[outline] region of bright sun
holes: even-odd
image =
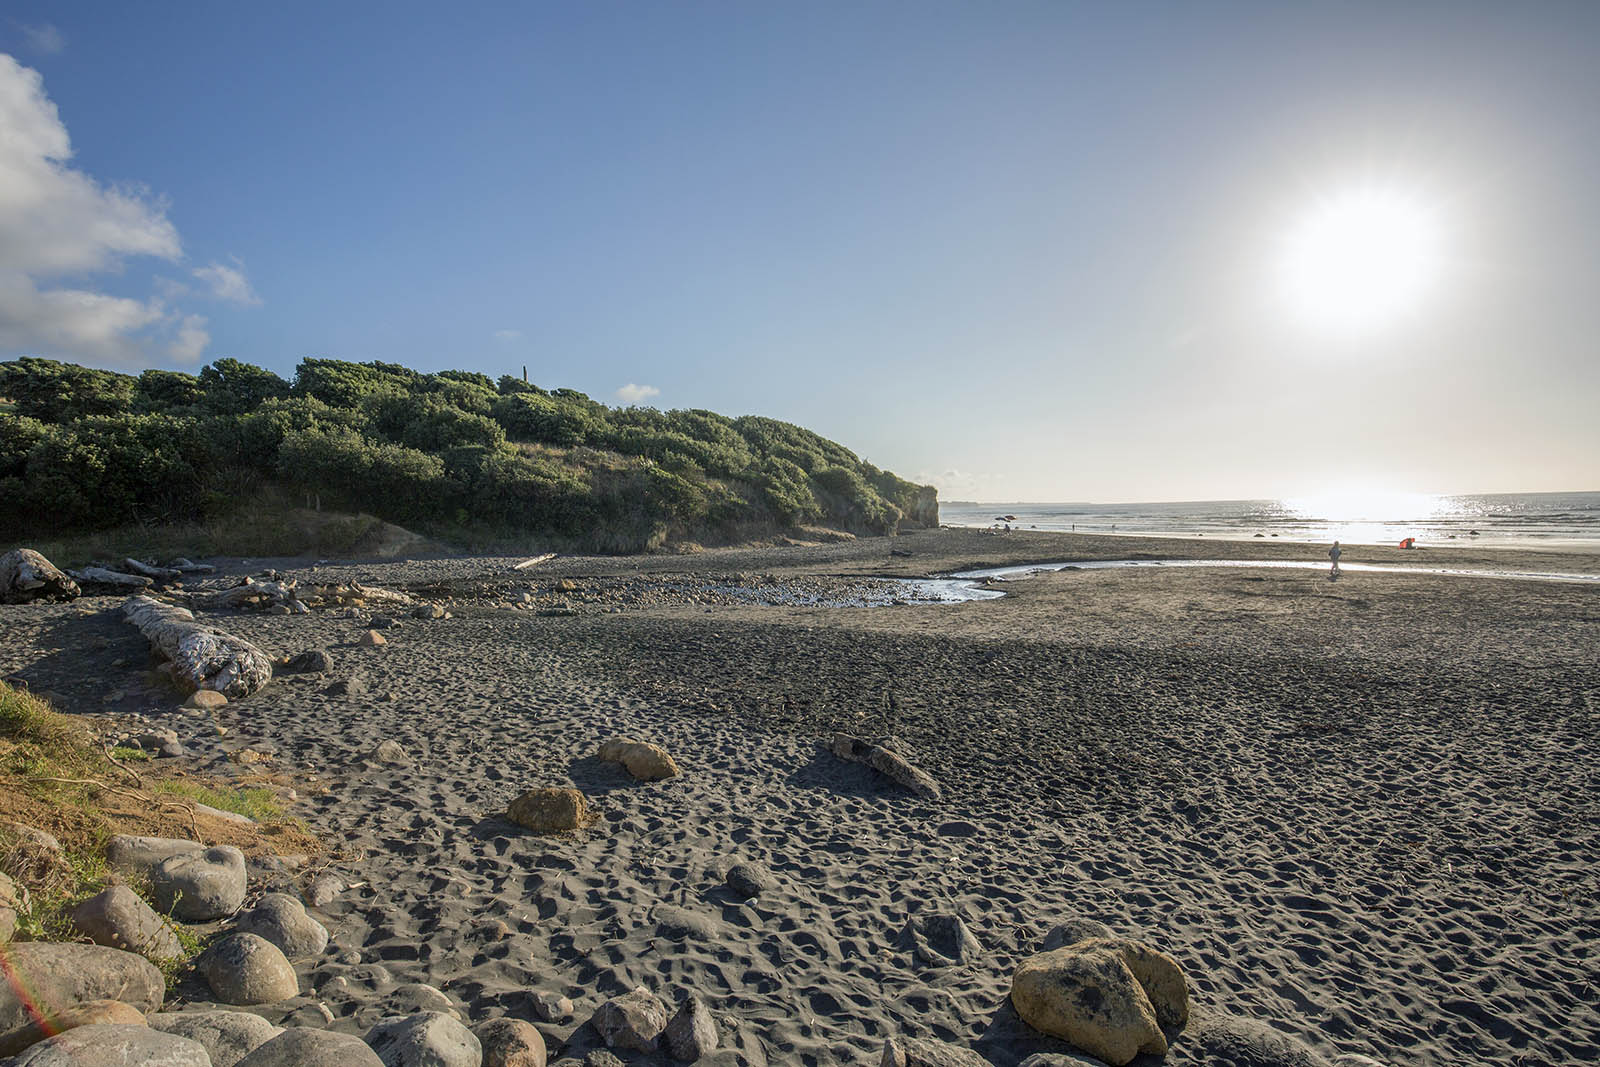
[[[1387,326],[1417,309],[1433,289],[1440,273],[1440,235],[1436,211],[1415,196],[1395,189],[1361,188],[1321,199],[1288,233],[1281,275],[1291,309],[1308,324],[1329,331],[1364,333]]]

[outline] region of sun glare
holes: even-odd
[[[1388,326],[1422,305],[1439,276],[1440,231],[1436,211],[1416,196],[1396,189],[1363,188],[1324,198],[1289,231],[1281,274],[1290,307],[1306,324],[1331,331],[1362,333]]]

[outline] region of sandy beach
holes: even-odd
[[[398,618],[381,648],[357,647],[371,616],[220,614],[210,620],[278,655],[329,649],[332,672],[288,676],[214,714],[225,735],[143,680],[147,648],[108,598],[0,609],[0,671],[84,715],[140,714],[179,731],[198,768],[229,775],[266,765],[295,788],[295,811],[328,848],[312,865],[348,886],[318,911],[334,939],[325,957],[300,966],[302,997],[257,1011],[272,1019],[357,1032],[439,988],[467,1018],[511,1014],[537,1023],[557,1060],[580,1060],[600,1042],[586,1021],[600,1002],[643,984],[672,1005],[690,991],[705,997],[722,1031],[714,1064],[875,1064],[887,1036],[932,1037],[971,1048],[998,1067],[1071,1048],[1027,1029],[1006,1000],[1013,973],[1059,922],[1089,918],[1169,952],[1187,973],[1197,1020],[1160,1063],[1206,1064],[1205,1021],[1236,1015],[1272,1026],[1326,1059],[1361,1053],[1388,1065],[1561,1064],[1600,1060],[1600,586],[1422,575],[1225,570],[1060,571],[1005,584],[1002,600],[864,608],[745,603],[727,589],[790,584],[825,590],[867,580],[1027,562],[1132,558],[1323,559],[1324,546],[942,530],[889,539],[659,556],[559,558],[522,572],[500,558],[354,562],[226,561],[230,572],[345,579],[418,592],[445,605],[449,619]],[[1600,554],[1347,547],[1342,562],[1600,573]],[[576,837],[539,837],[500,817],[513,796],[536,785],[577,785],[602,818]],[[941,784],[943,799],[924,801],[822,747],[835,731],[888,739]],[[665,745],[685,773],[646,784],[594,756],[600,741],[620,734]],[[912,948],[907,922],[933,913],[958,915],[978,946],[941,960]],[[722,887],[725,868],[744,859],[765,864],[775,885],[747,902]],[[541,992],[570,997],[572,1016],[549,1021],[534,1003]],[[398,741],[412,762],[393,766],[369,758],[382,740]],[[365,692],[330,696],[328,684],[355,677]]]

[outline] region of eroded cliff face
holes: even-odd
[[[919,488],[911,510],[902,519],[902,526],[911,525],[926,528],[937,528],[939,523],[937,489],[932,486],[923,486]]]

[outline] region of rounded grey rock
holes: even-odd
[[[173,928],[128,886],[111,886],[81,903],[71,912],[71,920],[77,931],[99,945],[135,952],[153,961],[164,962],[180,959],[184,953]]]
[[[245,899],[247,876],[243,853],[234,846],[217,846],[198,852],[188,852],[172,856],[159,862],[149,875],[156,908],[185,922],[203,922],[223,918],[236,912]]]
[[[233,1067],[249,1053],[283,1032],[282,1028],[273,1025],[260,1016],[245,1012],[212,1010],[180,1013],[155,1013],[147,1016],[147,1023],[152,1029],[186,1038],[202,1045],[210,1057],[212,1067]]]
[[[729,889],[739,896],[746,899],[752,898],[772,888],[774,884],[772,877],[763,865],[754,861],[742,861],[729,868],[724,880]]]
[[[282,893],[269,893],[262,896],[254,907],[240,914],[233,925],[236,930],[257,935],[277,946],[288,959],[302,959],[320,956],[327,948],[329,933],[321,923],[307,914],[303,905],[293,897]]]
[[[387,1067],[480,1067],[483,1053],[479,1039],[459,1020],[441,1012],[421,1012],[414,1015],[384,1017],[366,1033],[365,1041]]]
[[[128,835],[116,835],[108,842],[105,858],[110,866],[147,878],[160,863],[175,856],[203,851],[204,846],[191,840]]]
[[[233,1067],[383,1067],[383,1062],[365,1042],[351,1035],[324,1030],[323,1029],[289,1029],[255,1049],[236,1063]]]
[[[35,1044],[8,1062],[13,1067],[125,1067],[136,1064],[146,1067],[211,1067],[211,1061],[203,1046],[186,1038],[153,1030],[146,1026],[123,1024],[93,1024],[74,1028]]]
[[[96,1000],[119,1000],[147,1014],[160,1008],[165,995],[165,983],[160,971],[148,960],[133,953],[97,945],[37,942],[26,942],[6,947],[7,962],[15,980],[0,982],[0,1033],[32,1022],[30,1011],[18,992],[18,983],[26,987],[34,1001],[65,1009]]]
[[[236,1005],[252,1005],[272,1003],[291,998],[299,994],[298,981],[294,969],[281,951],[269,941],[251,933],[233,933],[208,948],[197,967],[220,1002]]]

